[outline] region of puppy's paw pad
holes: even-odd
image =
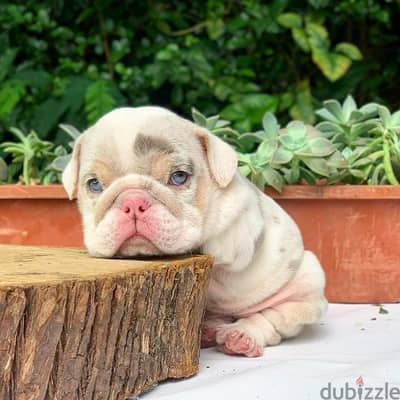
[[[217,341],[220,345],[220,349],[227,354],[233,355],[234,354],[240,354],[244,355],[248,357],[260,357],[263,353],[263,348],[251,335],[246,332],[236,329],[232,330],[228,328],[217,329]]]

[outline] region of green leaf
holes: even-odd
[[[347,121],[350,119],[350,116],[354,110],[355,111],[357,108],[357,106],[352,96],[350,95],[348,95],[345,100],[343,104],[343,112],[344,120]]]
[[[246,177],[250,174],[251,170],[249,166],[247,165],[243,165],[238,167],[239,171],[242,176]]]
[[[301,159],[312,171],[317,173],[320,175],[327,177],[329,176],[329,169],[326,160],[325,160],[321,158],[315,158],[309,157],[311,158],[306,157],[308,158],[303,158]]]
[[[270,162],[271,159],[278,146],[278,143],[276,139],[269,139],[265,140],[259,145],[257,149],[256,154],[260,156],[266,161]]]
[[[0,118],[12,112],[17,105],[25,94],[25,87],[22,82],[15,80],[6,81],[4,85],[0,89]]]
[[[43,91],[51,90],[52,77],[49,73],[43,70],[39,69],[28,68],[26,69],[18,70],[15,74],[15,78],[24,83],[25,86],[37,89]]]
[[[264,131],[274,136],[279,134],[279,125],[276,118],[273,113],[269,112],[266,112],[264,116],[262,122],[263,127]]]
[[[0,156],[0,180],[2,181],[6,181],[8,176],[8,168],[6,162]]]
[[[192,117],[195,123],[202,127],[206,127],[207,125],[207,118],[195,108],[193,106],[192,111]]]
[[[324,106],[327,111],[336,118],[336,120],[341,122],[345,122],[344,116],[340,103],[336,100],[328,100],[324,102]]]
[[[346,56],[352,60],[357,61],[363,59],[362,54],[358,48],[354,45],[350,43],[344,42],[343,42],[336,45],[335,50],[336,52],[344,54]]]
[[[283,188],[283,184],[284,184],[282,177],[279,173],[271,168],[268,168],[264,170],[262,174],[265,181],[267,185],[271,186],[276,190],[281,193]]]
[[[352,164],[352,166],[353,168],[360,167],[371,164],[373,161],[373,160],[367,157],[359,159]]]
[[[346,168],[348,168],[349,164],[347,160],[344,157],[339,151],[337,151],[331,155],[327,160],[327,164],[329,167],[341,169]]]
[[[272,164],[276,164],[281,165],[289,163],[292,159],[294,155],[293,152],[281,147],[279,147],[275,152],[273,155],[271,162]]]
[[[68,124],[59,124],[59,127],[63,130],[74,140],[76,140],[81,134],[81,132],[76,128],[72,125]]]
[[[287,12],[289,13],[284,13],[278,16],[277,21],[280,25],[286,28],[301,28],[302,24],[302,19],[300,15],[293,13]]]
[[[357,178],[364,179],[366,178],[365,172],[360,170],[354,169],[350,169],[350,171],[351,175],[352,175]]]
[[[299,121],[291,121],[287,126],[287,133],[294,141],[298,142],[302,142],[306,137],[306,127],[303,122]]]
[[[306,24],[306,31],[308,35],[309,39],[310,46],[313,51],[317,50],[322,51],[327,51],[329,47],[329,37],[328,32],[325,27],[321,25],[316,23],[311,22]]]
[[[378,111],[380,119],[384,128],[388,129],[390,128],[391,116],[390,112],[387,107],[383,106],[379,105],[381,106],[378,106]]]
[[[265,94],[250,94],[242,97],[239,101],[224,108],[220,114],[222,118],[235,122],[235,127],[244,131],[250,131],[253,125],[259,124],[266,112],[270,111],[275,112],[278,106],[279,101],[279,97]]]
[[[354,138],[358,138],[358,137],[367,133],[376,127],[378,125],[374,122],[370,121],[364,121],[366,122],[356,123],[352,125],[351,124],[350,130],[351,136]]]
[[[64,170],[71,158],[71,154],[67,154],[69,155],[60,156],[54,159],[50,165],[50,169],[51,168],[62,173]]]
[[[3,52],[0,56],[0,82],[8,75],[10,71],[17,53],[18,51],[17,49],[9,48],[7,48],[4,53]]]
[[[87,117],[89,123],[92,124],[105,114],[113,109],[115,105],[115,99],[111,96],[110,91],[110,86],[108,81],[104,80],[98,80],[89,85],[86,91],[85,98],[85,109]]]
[[[211,131],[215,128],[217,123],[219,119],[219,115],[217,115],[207,118],[206,124],[206,128]]]
[[[310,47],[307,35],[305,31],[303,29],[299,28],[293,28],[292,31],[292,36],[294,40],[297,44],[303,51],[308,52],[310,51]]]
[[[338,124],[330,121],[324,121],[316,125],[316,128],[322,132],[323,134],[327,134],[328,135],[323,135],[329,137],[336,133],[345,133],[344,129]]]
[[[317,138],[314,138],[309,141],[309,145],[312,153],[316,156],[321,157],[327,156],[335,152],[337,147],[333,145],[328,139],[321,137]]]
[[[309,80],[302,80],[296,87],[295,99],[295,103],[290,109],[290,114],[293,119],[296,119],[312,124],[315,122],[315,115],[314,111],[312,95],[310,89]]]
[[[312,59],[315,64],[319,67],[322,72],[329,80],[333,82],[339,79],[346,73],[349,68],[351,64],[351,60],[347,57],[339,54],[331,53],[325,50],[317,49],[313,49],[312,54]]]

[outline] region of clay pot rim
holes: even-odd
[[[271,188],[266,188],[265,193],[276,199],[290,199],[331,200],[335,199],[340,200],[346,200],[363,199],[367,200],[392,199],[400,199],[400,186],[382,185],[345,185],[323,186],[289,185],[284,187],[283,192],[280,194]],[[0,199],[69,199],[62,185],[58,184],[44,185],[31,185],[7,184],[5,185],[0,185]]]
[[[271,188],[265,188],[265,193],[276,199],[290,199],[294,200],[298,199],[311,200],[356,200],[354,199],[367,200],[398,199],[400,200],[400,186],[384,185],[344,185],[322,186],[294,185],[289,185],[284,187],[282,193],[279,193]]]

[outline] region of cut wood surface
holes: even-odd
[[[120,400],[139,393],[161,380],[191,376],[198,370],[201,319],[204,311],[208,272],[212,259],[207,256],[194,256],[169,259],[136,260],[130,259],[92,259],[81,249],[47,248],[0,245],[0,400]]]

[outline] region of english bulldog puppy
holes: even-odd
[[[182,254],[197,251],[214,256],[214,262],[208,291],[207,310],[202,333],[202,347],[217,345],[226,354],[240,354],[250,357],[262,356],[264,347],[278,344],[282,339],[296,336],[305,324],[315,323],[328,307],[324,292],[325,279],[320,263],[313,253],[304,250],[301,234],[294,221],[271,199],[238,173],[236,153],[230,146],[206,130],[166,109],[151,106],[145,107],[117,109],[107,114],[81,135],[75,144],[72,157],[63,174],[63,184],[70,198],[77,198],[83,222],[85,244],[90,255],[97,257]]]

